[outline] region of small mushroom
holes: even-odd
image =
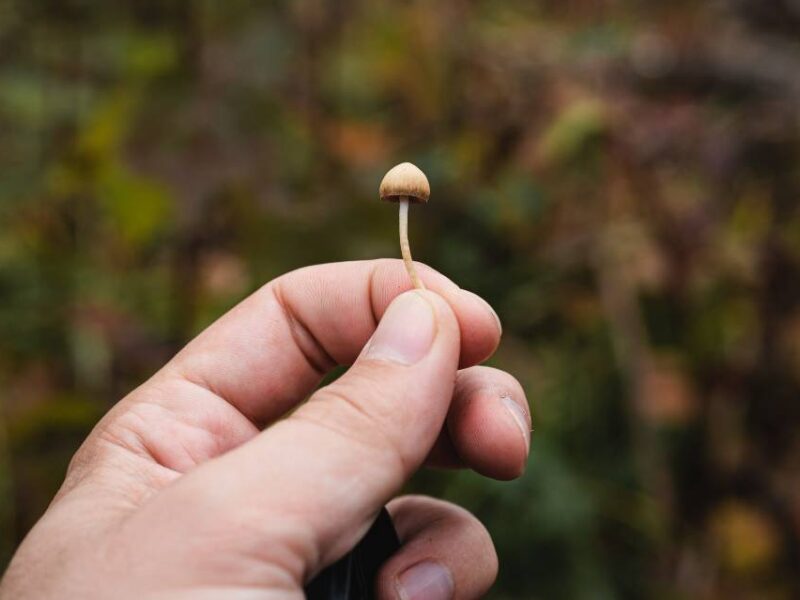
[[[411,163],[406,162],[393,167],[384,177],[379,187],[380,198],[385,201],[399,203],[399,230],[401,251],[405,266],[415,288],[420,289],[426,289],[417,273],[413,263],[408,238],[408,212],[410,203],[427,203],[430,195],[430,186],[426,176],[420,169]]]

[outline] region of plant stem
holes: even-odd
[[[417,274],[412,258],[408,238],[408,214],[410,202],[408,198],[400,198],[399,205],[399,231],[401,251],[405,266],[408,273],[415,288],[425,290],[425,286]]]

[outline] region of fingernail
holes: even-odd
[[[448,569],[436,562],[427,561],[416,564],[405,571],[398,577],[396,587],[401,600],[449,600],[453,598],[454,588],[452,577]]]
[[[499,317],[496,312],[490,304],[485,300],[478,295],[470,291],[466,290],[462,290],[462,292],[469,295],[480,302],[484,306],[486,311],[492,316],[495,322],[500,333],[502,334],[503,330],[502,324]]]
[[[503,396],[502,399],[504,405],[520,429],[524,439],[527,451],[530,441],[530,429],[526,412],[520,405],[509,396]]]
[[[380,322],[378,327],[369,343],[365,354],[367,358],[386,360],[406,365],[415,364],[427,354],[435,337],[436,325],[433,306],[420,293],[412,291],[400,295],[391,303]]]

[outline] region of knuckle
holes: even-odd
[[[386,405],[392,403],[380,398],[386,394],[381,391],[379,382],[366,377],[359,377],[358,381],[349,383],[337,381],[317,391],[309,400],[307,413],[297,415],[311,420],[353,443],[363,447],[372,455],[380,453],[404,474],[408,473],[412,467],[410,458],[392,423],[391,411],[386,409]]]

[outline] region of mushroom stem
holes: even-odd
[[[405,266],[408,273],[415,288],[425,290],[425,286],[417,274],[412,258],[408,236],[408,225],[409,199],[406,197],[401,197],[399,201],[399,227],[400,247]]]

